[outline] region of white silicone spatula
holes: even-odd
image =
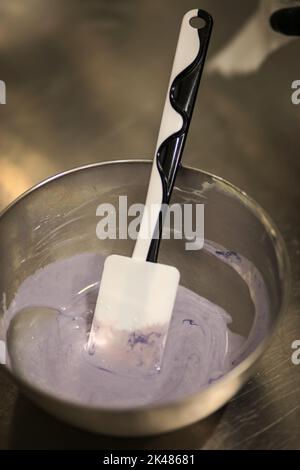
[[[87,348],[94,361],[97,365],[110,371],[135,376],[153,374],[161,369],[164,348],[179,281],[179,271],[174,267],[156,263],[159,241],[154,235],[158,226],[161,234],[161,205],[169,201],[182,153],[204,64],[212,26],[212,19],[208,13],[195,9],[185,14],[182,23],[161,123],[141,226],[134,250],[131,258],[117,255],[110,255],[105,262],[100,288]],[[198,19],[202,23],[199,28],[190,22]]]

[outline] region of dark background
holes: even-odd
[[[209,53],[210,58],[219,50],[256,8],[257,2],[249,0],[202,0],[197,3],[193,0],[0,0],[0,79],[7,83],[7,104],[0,106],[0,209],[39,180],[58,172],[87,163],[119,158],[152,157],[180,23],[182,15],[191,8],[200,7],[208,10],[215,18],[215,27]],[[259,70],[253,74],[228,79],[217,75],[204,75],[184,157],[184,163],[212,172],[227,179],[249,193],[269,212],[281,230],[287,244],[292,263],[293,281],[289,310],[260,364],[256,374],[227,406],[206,420],[172,434],[139,440],[117,439],[92,435],[74,429],[45,414],[21,395],[0,368],[0,449],[77,448],[102,448],[271,449],[300,448],[300,367],[291,363],[291,343],[300,337],[300,238],[299,205],[300,199],[300,106],[291,104],[291,82],[300,78],[300,38],[272,54]]]

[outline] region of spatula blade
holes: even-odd
[[[88,351],[95,365],[111,371],[131,376],[150,375],[158,372],[161,368],[164,349],[169,325],[171,318],[180,276],[179,272],[175,267],[143,261],[118,255],[111,255],[106,259],[105,263],[91,331],[88,344]]]

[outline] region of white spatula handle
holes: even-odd
[[[137,259],[146,260],[148,256],[149,250],[157,225],[162,203],[168,203],[175,179],[192,113],[205,58],[212,25],[212,19],[209,14],[201,10],[194,9],[186,13],[183,18],[171,74],[156,147],[143,217],[135,248],[132,256]],[[200,31],[190,24],[190,19],[197,17],[204,19],[206,28],[203,33],[203,48]],[[180,87],[183,81],[185,86]]]

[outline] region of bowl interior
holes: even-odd
[[[186,250],[187,238],[162,241],[160,249],[159,261],[176,266],[181,272],[181,284],[224,308],[232,317],[231,330],[246,337],[253,336],[240,358],[244,359],[268,336],[278,317],[286,294],[285,263],[285,250],[280,237],[273,225],[259,207],[231,185],[217,178],[197,170],[182,168],[178,175],[172,198],[172,203],[183,204],[204,204],[204,228],[205,244],[203,249]],[[95,165],[67,173],[35,188],[20,199],[5,212],[0,219],[0,254],[3,268],[0,273],[0,292],[2,296],[2,329],[0,336],[5,341],[6,322],[5,313],[21,283],[38,269],[53,261],[86,252],[98,252],[104,255],[115,253],[130,255],[134,245],[134,240],[107,239],[101,241],[96,235],[96,228],[99,218],[96,214],[98,205],[104,202],[119,207],[119,197],[126,195],[128,199],[127,205],[144,202],[151,165],[143,160]],[[239,271],[239,257],[245,258],[251,267],[243,273]],[[257,322],[256,313],[258,303],[264,322]],[[117,234],[119,228],[117,212]]]

